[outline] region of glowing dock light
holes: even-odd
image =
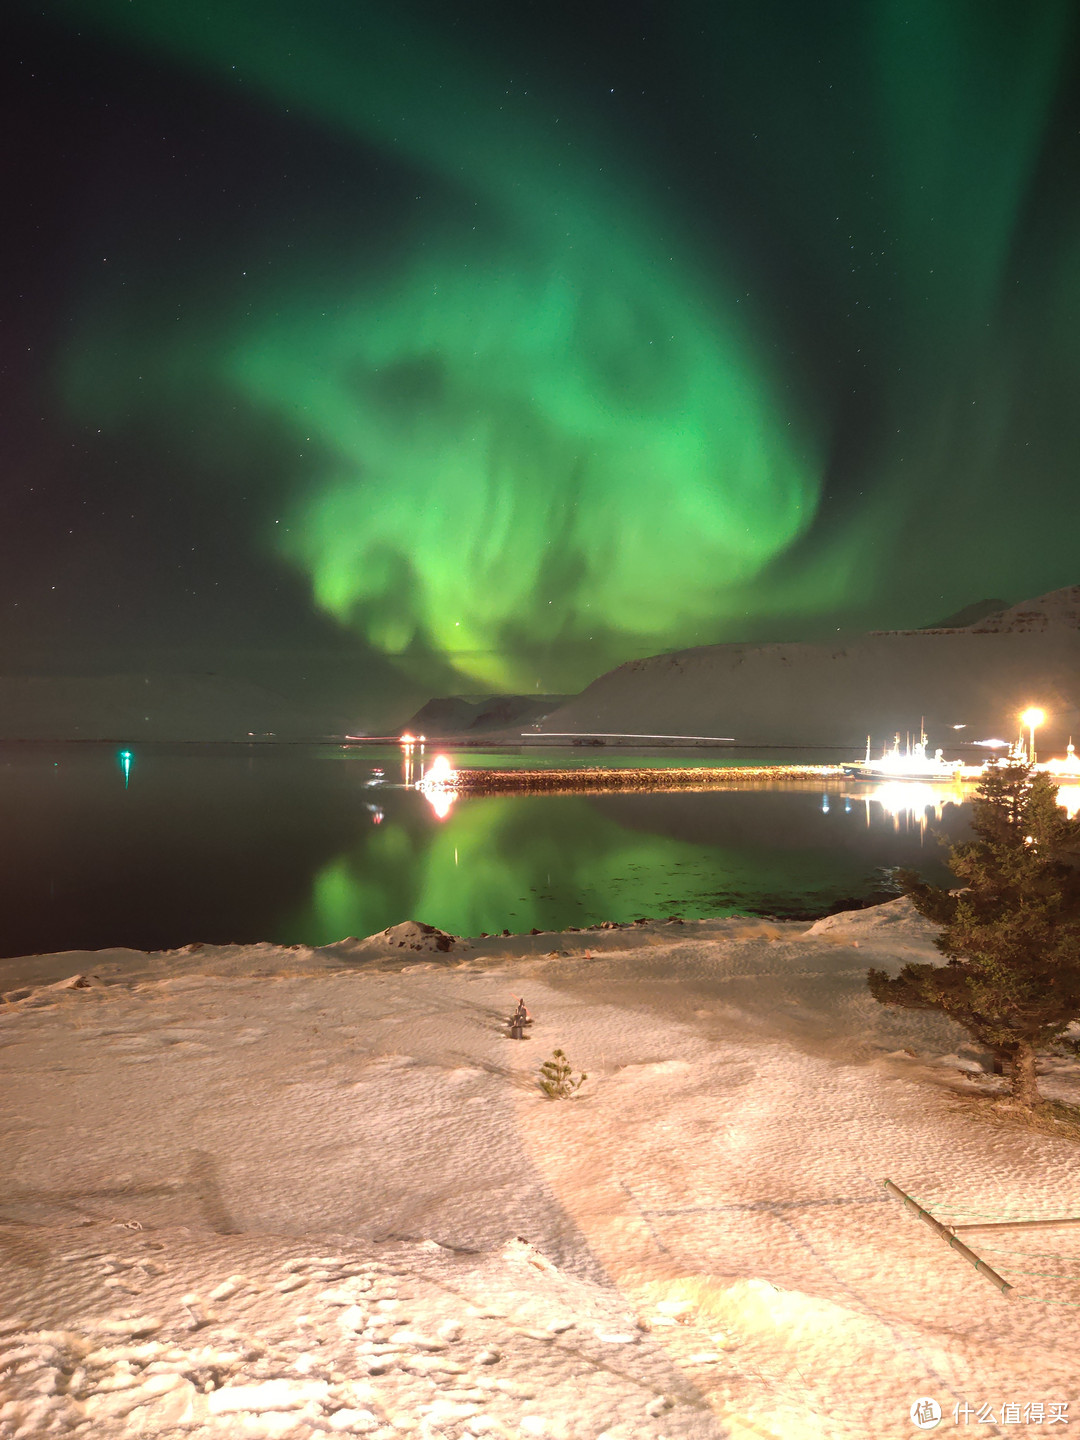
[[[1066,757],[1062,759],[1050,759],[1042,768],[1054,774],[1080,775],[1080,760],[1077,756],[1075,745],[1070,737],[1066,750]]]
[[[117,757],[124,776],[125,789],[128,788],[131,770],[134,757],[133,752],[127,749],[119,751]]]
[[[1077,755],[1075,746],[1070,736],[1064,759],[1053,758],[1039,767],[1040,770],[1058,781],[1057,796],[1057,804],[1064,808],[1069,819],[1075,819],[1080,812],[1080,759]]]
[[[423,779],[424,785],[436,785],[441,786],[453,784],[456,779],[457,773],[452,767],[447,756],[439,754],[435,756]]]
[[[1028,761],[1032,764],[1036,764],[1035,734],[1036,728],[1043,724],[1046,717],[1043,709],[1036,707],[1029,707],[1020,716],[1021,724],[1027,728],[1029,733]]]
[[[417,743],[416,737],[409,732],[404,732],[400,737],[399,743],[402,751],[403,773],[403,783],[407,786],[411,786],[414,782],[413,778],[414,772],[414,750]]]
[[[420,791],[431,806],[437,818],[442,820],[447,817],[457,797],[454,787],[458,772],[452,767],[448,757],[440,754],[435,756],[430,766],[420,780],[416,782],[416,788]]]

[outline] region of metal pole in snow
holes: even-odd
[[[945,1226],[890,1180],[885,1178],[884,1187],[888,1193],[901,1200],[905,1207],[915,1214],[927,1224],[956,1251],[972,1264],[976,1270],[998,1288],[1006,1298],[1013,1287],[962,1242],[949,1227]]]

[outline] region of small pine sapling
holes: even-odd
[[[555,1049],[552,1058],[541,1065],[539,1083],[543,1091],[552,1099],[569,1099],[588,1077],[584,1072],[575,1080],[572,1074],[572,1068],[564,1052],[560,1049]]]

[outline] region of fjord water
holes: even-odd
[[[0,747],[0,954],[11,955],[121,946],[160,951],[196,941],[323,944],[416,918],[456,933],[553,930],[645,916],[701,917],[742,912],[802,917],[881,893],[887,867],[909,866],[940,882],[946,875],[938,837],[964,834],[967,808],[954,793],[917,786],[876,788],[843,780],[711,792],[477,796],[457,799],[441,818],[423,794],[405,786],[401,750],[326,746],[11,744]],[[562,751],[450,755],[455,763],[520,765],[789,763],[835,757],[773,753]]]

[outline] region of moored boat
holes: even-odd
[[[878,760],[870,760],[870,740],[868,736],[866,758],[860,762],[845,763],[842,768],[849,777],[875,781],[904,780],[926,782],[952,783],[968,777],[966,773],[971,767],[966,767],[962,760],[946,761],[940,748],[931,755],[927,753],[928,745],[926,733],[922,730],[919,741],[901,751],[899,733],[895,736],[892,749],[885,749]]]

